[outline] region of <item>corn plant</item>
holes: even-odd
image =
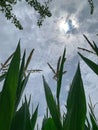
[[[28,79],[30,75],[30,73],[24,76],[25,71],[27,68],[30,61],[31,57],[33,51],[31,51],[29,58],[28,57],[26,64],[25,61],[25,57],[26,53],[25,50],[22,59],[22,61],[21,62],[20,55],[21,51],[20,50],[20,41],[19,43],[16,50],[7,60],[3,66],[4,67],[8,62],[11,58],[11,61],[9,65],[8,70],[7,69],[5,73],[0,76],[0,78],[1,82],[4,78],[4,84],[1,92],[0,93],[0,130],[25,130],[29,129],[30,130],[34,130],[35,125],[37,117],[38,109],[38,105],[37,107],[32,115],[30,115],[29,108],[30,100],[28,104],[26,97],[25,96],[25,101],[22,105],[20,109],[17,112],[17,108],[21,99],[22,95],[23,92],[28,81]]]
[[[57,64],[57,70],[55,71],[52,66],[48,63],[48,65],[54,74],[54,79],[56,79],[57,85],[56,89],[56,93],[57,94],[53,95],[51,90],[50,87],[46,81],[44,75],[43,78],[43,82],[45,94],[45,96],[47,104],[47,110],[42,122],[42,126],[41,130],[98,130],[98,126],[96,117],[94,113],[94,109],[95,105],[93,107],[91,100],[90,98],[90,103],[88,104],[89,108],[89,113],[90,121],[88,118],[86,114],[87,112],[87,108],[84,87],[81,75],[80,67],[79,63],[74,77],[73,78],[69,91],[66,103],[66,107],[65,105],[67,111],[62,114],[60,106],[60,96],[62,87],[62,83],[63,75],[64,75],[66,71],[63,71],[65,62],[66,60],[65,56],[66,52],[66,49],[64,49],[63,55],[59,57]],[[37,118],[38,114],[38,105],[35,110],[31,115],[29,108],[31,99],[30,97],[28,102],[26,97],[25,95],[25,100],[22,104],[22,106],[18,109],[17,109],[21,99],[24,90],[28,81],[31,72],[37,72],[41,71],[40,69],[36,70],[29,70],[27,73],[27,69],[34,51],[34,48],[30,53],[30,54],[27,59],[27,61],[25,60],[26,54],[25,50],[21,59],[20,41],[15,52],[6,60],[4,64],[1,64],[1,68],[0,71],[1,72],[0,81],[4,80],[4,82],[2,90],[0,93],[0,130],[34,130],[35,128]],[[78,53],[80,56],[94,72],[98,75],[98,65],[80,53]],[[87,49],[82,48],[78,48],[90,53],[95,54],[98,56],[98,48],[94,41],[91,43],[85,35],[84,36],[89,44],[93,50],[93,52]],[[38,126],[37,129],[38,130]]]
[[[87,122],[88,126],[85,127],[85,130],[92,130],[90,129],[94,130],[98,130],[98,125],[97,120],[94,113],[94,110],[91,100],[90,101],[89,107],[90,109],[89,116],[90,114],[91,126],[88,120],[87,118],[87,120],[88,124]],[[98,65],[96,63],[84,56],[80,53],[78,52],[79,55],[87,65],[91,68],[94,73],[98,75]],[[82,48],[78,48],[89,53],[91,53],[97,56],[98,56],[98,48],[95,42],[93,41],[92,43],[84,34],[84,37],[86,40],[88,44],[89,44],[93,51],[86,49]]]
[[[46,100],[49,111],[51,116],[49,117],[45,116],[43,120],[42,130],[75,130],[84,130],[85,126],[86,116],[86,102],[84,89],[79,65],[78,65],[76,73],[74,77],[71,85],[70,88],[67,100],[67,104],[66,109],[67,109],[67,113],[64,112],[62,117],[61,118],[60,103],[60,95],[61,85],[62,81],[63,71],[65,60],[66,59],[65,56],[66,49],[65,48],[60,64],[59,62],[58,73],[59,71],[57,82],[57,87],[56,96],[54,99],[54,97],[50,88],[44,77],[43,76],[43,81],[45,93]],[[54,69],[48,64],[52,70]],[[56,98],[56,101],[55,99]]]

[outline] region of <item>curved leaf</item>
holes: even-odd
[[[80,56],[91,69],[98,75],[98,65],[92,61],[85,57],[79,53],[78,53]]]
[[[83,84],[81,76],[80,69],[79,64],[75,75],[70,88],[67,101],[67,113],[63,128],[63,130],[84,130],[86,115],[86,103],[85,94],[83,86]]]
[[[5,80],[3,88],[1,95],[0,102],[0,130],[9,130],[10,128],[10,126],[14,112],[14,109],[16,97],[17,86],[19,73],[20,57],[20,45],[19,43],[15,52],[9,67]]]
[[[52,118],[57,128],[57,130],[62,130],[62,126],[59,116],[59,112],[57,108],[56,104],[51,91],[47,83],[44,78],[43,76],[43,81],[44,85],[45,95],[48,107],[49,107],[50,112],[52,116]]]

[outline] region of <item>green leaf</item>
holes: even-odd
[[[84,130],[91,130],[85,123],[85,127]]]
[[[29,110],[29,106],[27,102],[26,97],[25,98],[25,102],[20,109],[16,112],[14,117],[13,120],[11,128],[11,130],[33,130],[31,128],[30,115]]]
[[[98,130],[98,126],[96,122],[96,121],[91,113],[90,114],[90,118],[92,126],[92,130]]]
[[[17,91],[16,104],[16,110],[17,108],[17,107],[20,101],[22,93],[22,89],[23,85],[22,86],[23,82],[22,84],[23,80],[24,73],[25,59],[25,52],[24,52],[22,60],[21,65],[19,72],[19,76],[18,83]]]
[[[84,130],[85,121],[86,117],[86,102],[84,89],[82,80],[80,70],[79,64],[75,75],[72,82],[69,92],[67,102],[67,112],[65,121],[63,125],[63,130]]]
[[[94,50],[97,56],[98,56],[98,48],[95,42],[93,40],[94,47],[95,49]]]
[[[52,118],[49,118],[45,120],[43,124],[44,124],[42,128],[42,130],[57,130],[57,129]]]
[[[98,75],[98,65],[92,61],[82,55],[83,54],[78,53],[80,56],[91,69]]]
[[[6,75],[6,73],[5,73],[1,75],[0,76],[0,82],[4,80]]]
[[[18,106],[22,96],[24,90],[28,81],[30,74],[30,72],[25,78],[25,80],[24,78],[21,84],[21,86],[19,86],[19,90],[17,94],[16,109],[17,107]]]
[[[18,80],[19,73],[20,57],[20,45],[19,43],[15,52],[9,67],[5,80],[3,87],[3,88],[0,100],[0,130],[10,130],[10,127],[12,119],[14,112],[15,107],[14,109],[16,97],[16,95]]]
[[[90,42],[88,38],[84,35],[83,34],[84,37],[87,41],[90,46],[96,54],[98,57],[98,48],[94,41],[93,42],[93,43]],[[89,52],[91,52],[90,50]]]
[[[32,130],[34,130],[37,118],[38,112],[38,105],[35,111],[32,116],[31,121]]]
[[[90,111],[89,113],[92,126],[92,130],[98,130],[98,127],[97,120],[94,113],[94,109],[95,105],[93,106],[92,102],[90,97],[89,96],[90,103],[88,104]]]
[[[62,80],[63,73],[63,69],[65,60],[65,51],[67,50],[64,50],[63,56],[61,62],[60,66],[59,64],[59,71],[60,69],[58,77],[59,76],[58,78],[57,85],[57,99],[59,100],[60,93]]]
[[[86,116],[86,119],[85,130],[91,130],[91,124]]]
[[[27,70],[27,68],[31,60],[32,56],[34,52],[34,50],[33,48],[29,55],[27,59],[26,65],[25,66],[25,70]]]
[[[45,95],[46,99],[48,107],[49,107],[50,113],[52,116],[52,118],[56,126],[57,130],[62,130],[62,126],[59,116],[59,112],[56,105],[55,101],[52,94],[51,90],[48,85],[43,76],[43,80]]]

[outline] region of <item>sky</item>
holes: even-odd
[[[79,51],[77,47],[81,47],[91,49],[84,38],[83,35],[84,33],[90,40],[94,40],[97,44],[98,37],[96,35],[98,32],[98,10],[97,6],[98,4],[98,0],[94,0],[95,7],[94,14],[90,16],[90,8],[87,0],[77,1],[79,0],[61,0],[63,1],[57,0],[52,0],[52,1],[49,6],[50,9],[52,13],[52,17],[48,18],[47,17],[40,28],[37,25],[37,18],[40,16],[34,10],[23,1],[17,4],[14,8],[14,12],[22,24],[24,28],[22,31],[18,30],[10,21],[7,21],[3,14],[0,13],[0,63],[3,63],[7,58],[15,49],[20,38],[21,42],[21,46],[22,54],[24,49],[26,49],[27,55],[29,54],[33,47],[35,49],[33,57],[31,62],[29,66],[30,69],[42,69],[43,71],[39,73],[35,73],[31,74],[29,81],[24,93],[25,94],[26,94],[28,98],[31,93],[32,97],[32,101],[34,105],[34,108],[39,102],[40,106],[39,115],[39,121],[45,112],[46,107],[45,98],[42,79],[42,75],[44,75],[51,88],[53,92],[53,94],[55,94],[56,86],[56,81],[52,79],[53,75],[53,74],[47,64],[48,61],[54,68],[56,68],[56,64],[58,59],[60,55],[62,55],[64,49],[66,46],[66,57],[67,59],[65,63],[65,67],[64,67],[67,72],[64,76],[63,79],[61,94],[61,108],[64,109],[64,105],[66,102],[66,100],[70,84],[72,80],[76,70],[78,62],[80,62],[82,76],[87,99],[88,102],[88,96],[90,95],[92,100],[94,103],[98,102],[98,86],[97,84],[98,78],[92,71],[81,59],[77,53]],[[98,62],[98,61],[97,57],[87,53],[87,52],[80,51],[83,54],[89,58],[93,59],[97,64]],[[95,111],[97,114],[97,120],[98,118],[98,111],[97,113],[98,106],[96,106]]]

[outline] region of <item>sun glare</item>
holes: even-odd
[[[59,25],[60,27],[60,31],[66,33],[69,31],[69,27],[68,23],[65,23],[65,21],[61,21]]]
[[[66,34],[69,32],[72,32],[73,30],[78,28],[79,27],[78,24],[77,20],[74,19],[76,18],[71,18],[66,20],[64,19],[60,20],[59,23],[59,28],[61,33]]]

